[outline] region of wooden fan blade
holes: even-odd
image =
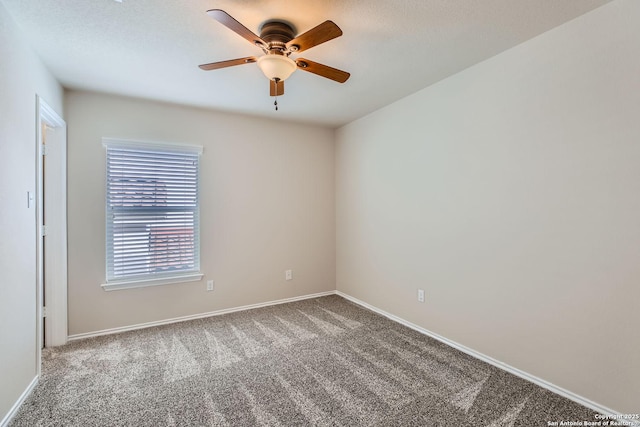
[[[284,81],[281,80],[276,83],[274,80],[270,80],[270,96],[279,96],[284,95]]]
[[[350,78],[350,73],[325,65],[311,61],[306,59],[301,58],[296,60],[299,69],[310,72],[329,79],[333,80],[337,82],[342,83],[346,82]]]
[[[301,52],[308,49],[333,39],[342,35],[343,33],[341,29],[333,22],[328,20],[317,26],[298,36],[292,40],[286,43],[286,47],[292,51]]]
[[[212,18],[216,20],[241,36],[253,44],[258,44],[266,47],[267,43],[254,33],[232,17],[224,11],[219,9],[207,10],[207,14]]]
[[[222,68],[256,62],[257,59],[254,57],[244,57],[246,58],[241,58],[211,63],[199,65],[202,70],[214,70]]]

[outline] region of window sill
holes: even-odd
[[[178,275],[159,278],[124,281],[117,281],[101,284],[101,287],[106,291],[110,291],[128,289],[173,284],[197,281],[201,280],[204,275],[200,273],[187,273],[189,274]]]

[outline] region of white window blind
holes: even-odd
[[[104,139],[107,155],[106,222],[107,283],[114,282],[159,279],[199,272],[199,158],[202,151],[201,147],[144,143]]]

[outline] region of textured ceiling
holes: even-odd
[[[65,87],[119,94],[281,119],[340,126],[600,6],[610,0],[331,0],[317,1],[285,0],[122,0],[1,0],[49,69]],[[299,34],[330,18],[345,32],[343,36],[296,55],[350,72],[352,77],[343,85],[306,72],[296,71],[286,82],[286,93],[279,99],[280,111],[274,111],[268,81],[254,63],[213,71],[200,71],[199,64],[262,54],[260,50],[207,15],[206,9],[222,8],[256,34],[265,20],[281,19],[292,23]]]

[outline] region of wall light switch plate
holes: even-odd
[[[212,280],[208,280],[207,283],[207,291],[213,291],[214,289],[214,281]]]
[[[424,290],[420,289],[418,289],[418,301],[422,303],[426,302],[425,301],[425,294]]]
[[[288,280],[292,280],[292,270],[286,270],[285,273],[285,279]]]

